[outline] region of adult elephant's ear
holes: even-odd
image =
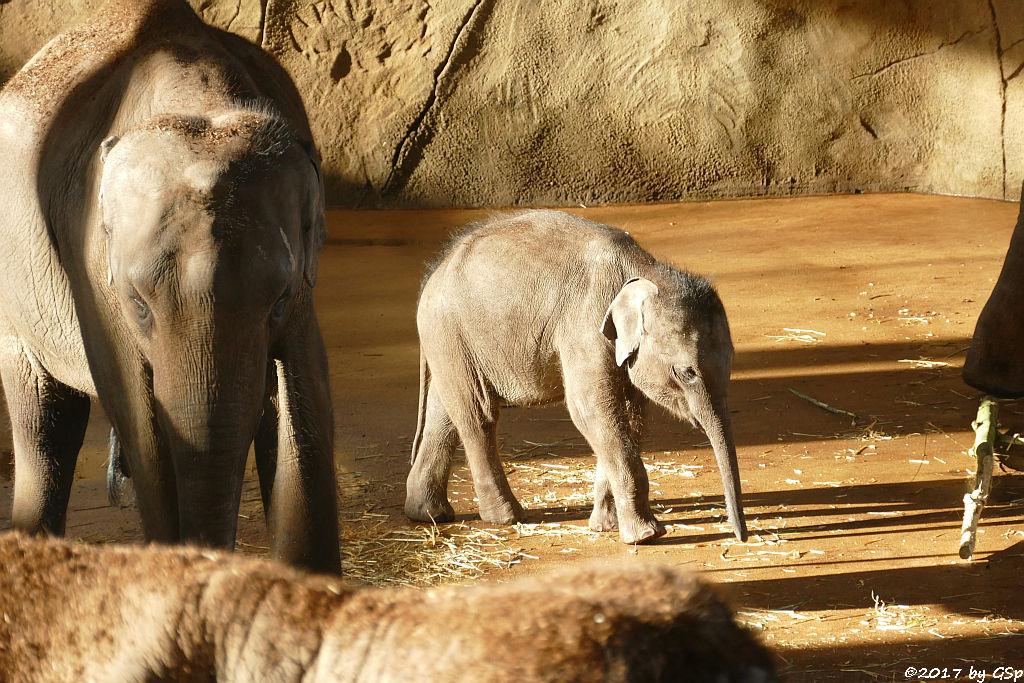
[[[105,163],[108,155],[115,145],[119,142],[120,138],[118,136],[114,135],[104,139],[100,146],[101,162]]]
[[[313,145],[309,143],[309,156],[313,171],[310,177],[309,197],[307,204],[309,212],[303,225],[304,235],[304,277],[308,285],[312,288],[317,281],[318,255],[326,240],[327,234],[325,216],[325,190],[317,153]]]
[[[653,282],[642,278],[632,278],[624,284],[607,309],[600,331],[614,344],[616,365],[621,366],[637,352],[644,328],[643,321],[643,303],[649,297],[657,294],[659,290]]]
[[[110,264],[110,237],[109,228],[110,222],[107,213],[108,209],[104,201],[104,185],[107,177],[104,172],[101,177],[98,199],[100,203],[101,218],[106,237],[107,279],[107,286],[113,285],[113,279],[112,268]],[[121,140],[117,135],[105,138],[100,146],[100,157],[101,163],[106,164],[107,158],[110,152],[114,147]]]
[[[101,163],[105,164],[108,156],[113,147],[119,142],[120,138],[116,135],[105,138],[100,146],[100,159]],[[98,195],[101,203],[104,195],[103,179],[101,178],[100,190]]]

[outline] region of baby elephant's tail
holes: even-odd
[[[418,401],[417,424],[413,442],[410,462],[415,464],[419,445],[422,440],[425,424],[425,419],[427,399],[430,380],[430,369],[421,346],[419,358],[419,396]]]

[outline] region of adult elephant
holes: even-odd
[[[322,178],[300,97],[283,69],[260,49],[231,34],[204,25],[183,0],[120,0],[108,3],[89,24],[51,40],[0,92],[0,329],[0,369],[12,424],[15,454],[14,526],[30,532],[62,533],[74,468],[88,418],[90,396],[97,397],[111,420],[134,483],[146,539],[233,547],[247,449],[253,442],[276,557],[315,570],[340,571],[332,445],[333,429],[326,356],[312,303],[318,252],[325,238]]]
[[[997,281],[979,316],[962,372],[962,377],[967,384],[999,398],[1024,398],[1024,349],[1021,344],[1024,327],[1024,201],[1022,201],[1017,222]]]

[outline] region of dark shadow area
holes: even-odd
[[[954,681],[1013,680],[1015,670],[1024,669],[1024,639],[1015,634],[1010,636],[965,637],[904,641],[899,643],[860,645],[830,645],[777,652],[777,670],[782,680],[793,683],[868,681],[947,680]],[[807,665],[788,664],[786,658],[798,659]],[[914,676],[906,676],[911,667],[914,672]]]
[[[843,644],[823,644],[819,647],[777,650],[780,674],[788,681],[913,680],[1013,680],[1013,669],[1024,669],[1024,632],[1019,621],[1024,615],[1020,569],[1024,550],[1024,542],[1019,542],[976,563],[950,562],[937,556],[931,565],[905,568],[852,572],[788,579],[757,580],[727,584],[724,588],[747,608],[796,610],[863,609],[866,619],[859,622],[861,634],[872,631],[869,619],[877,616],[876,595],[884,615],[885,605],[941,605],[924,612],[919,607],[914,613],[941,619],[943,611],[962,616],[966,623],[980,624],[986,635],[959,637],[928,635],[909,638],[896,634],[897,642],[876,642],[851,646]],[[999,667],[1009,667],[1009,674],[999,675]],[[916,674],[906,675],[911,666]]]
[[[371,199],[377,195],[375,191],[368,181],[361,185],[353,182],[342,174],[329,168],[323,168],[324,175],[325,195],[332,208],[365,208],[372,203]]]
[[[1019,570],[1024,552],[1024,541],[1004,551],[994,553],[984,560],[970,563],[948,563],[948,558],[936,554],[933,565],[924,566],[822,574],[808,577],[778,578],[732,582],[728,590],[742,596],[744,607],[759,609],[791,609],[799,611],[816,611],[855,608],[871,609],[874,605],[873,593],[885,602],[909,605],[941,604],[949,611],[971,616],[984,609],[1006,618],[1020,620],[1024,615],[1024,602],[1018,596],[1003,601],[995,588],[1019,591],[1022,586]]]
[[[800,488],[789,490],[744,493],[743,503],[751,536],[763,535],[805,540],[827,537],[869,536],[929,527],[946,528],[951,524],[959,524],[963,516],[962,497],[969,487],[967,480],[944,479],[821,488]],[[652,498],[658,518],[667,524],[688,525],[710,525],[726,523],[724,500],[722,495],[703,495],[683,498]],[[983,528],[1019,523],[1024,514],[1024,474],[997,473],[993,480],[993,488],[983,514]],[[578,505],[527,509],[528,522],[577,522],[589,519],[590,506]],[[704,531],[683,534],[677,529],[670,535],[657,540],[653,544],[671,546],[719,542],[733,537],[731,532]],[[800,525],[800,519],[831,517],[842,518],[832,522]],[[852,521],[848,517],[870,513],[878,516]],[[460,516],[459,521],[467,521],[477,518],[472,514]]]
[[[797,346],[738,352],[734,357],[733,373],[763,369],[796,368],[890,361],[919,358],[923,356],[945,361],[965,351],[971,339],[966,337],[933,341],[912,341],[877,343],[866,342],[855,345],[844,345],[804,344]]]
[[[826,439],[855,439],[868,428],[898,434],[969,430],[981,394],[961,382],[956,364],[969,340],[965,338],[931,343],[917,342],[770,349],[737,353],[730,388],[734,436],[738,447],[770,446]],[[504,407],[500,423],[505,455],[520,460],[590,452],[562,404],[543,407]],[[642,450],[652,452],[707,447],[706,435],[652,404]],[[792,394],[791,388],[828,404],[861,416],[855,425],[847,416],[832,414]],[[934,368],[915,368],[913,363],[899,363],[923,358],[952,363]],[[892,396],[891,409],[883,412],[865,406],[876,405],[878,395]],[[844,371],[844,365],[855,368],[873,364],[893,369]],[[735,378],[743,372],[764,372],[764,378]],[[529,452],[529,442],[553,444]],[[559,425],[557,441],[552,441],[552,423]]]

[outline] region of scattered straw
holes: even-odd
[[[525,556],[519,548],[510,546],[504,539],[485,530],[475,529],[464,524],[404,528],[387,530],[381,522],[374,525],[346,525],[342,532],[341,543],[343,573],[347,578],[375,585],[426,586],[460,581],[477,577],[492,569],[506,569],[519,562]]]
[[[861,622],[862,625],[871,626],[880,631],[904,631],[915,628],[927,630],[933,630],[939,622],[937,618],[924,613],[931,610],[928,606],[919,606],[912,608],[908,605],[896,604],[888,604],[872,591],[871,595],[874,605],[872,612],[868,613],[867,619]]]
[[[776,342],[791,341],[803,343],[820,343],[827,333],[812,330],[793,328],[783,328],[784,335],[763,335],[768,338],[772,339]]]
[[[660,460],[649,462],[645,462],[644,466],[647,471],[649,476],[677,476],[689,479],[695,478],[698,471],[703,469],[703,465],[693,465],[681,464],[669,461]]]
[[[913,365],[915,369],[931,369],[945,367],[949,366],[949,362],[931,360],[929,359],[919,358],[921,359],[901,359],[897,361],[898,363],[911,364]]]

